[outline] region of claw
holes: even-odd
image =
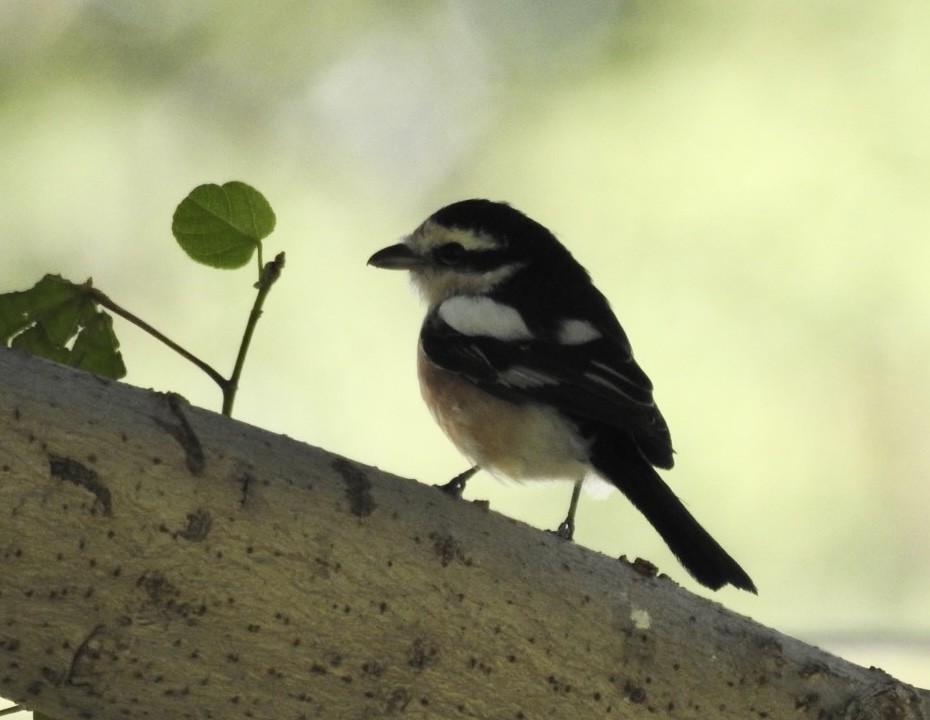
[[[568,513],[564,521],[552,533],[565,540],[572,541],[575,528],[574,518],[582,485],[582,480],[575,483],[572,494]]]
[[[549,531],[551,532],[560,538],[567,541],[572,541],[574,532],[574,523],[572,518],[567,518],[553,531]]]
[[[474,466],[454,477],[447,483],[438,487],[438,489],[446,494],[456,498],[461,498],[468,480],[479,470],[479,466]]]

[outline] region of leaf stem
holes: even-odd
[[[256,325],[262,313],[262,306],[272,286],[280,276],[285,263],[285,253],[281,252],[274,259],[263,266],[258,281],[256,285],[258,292],[247,322],[232,375],[222,386],[224,399],[222,413],[227,416],[231,415],[239,380]]]
[[[85,284],[86,291],[95,301],[143,330],[197,366],[219,385],[225,396],[227,392],[226,388],[229,383],[222,375],[211,366],[179,345],[137,316],[121,307],[101,291],[89,284]]]
[[[160,332],[140,318],[117,304],[104,293],[91,285],[89,281],[83,286],[85,290],[95,301],[138,327],[173,350],[205,372],[220,388],[223,396],[222,414],[230,417],[246,356],[258,321],[261,316],[264,302],[272,286],[280,276],[285,263],[285,253],[281,252],[270,262],[261,267],[258,282],[254,285],[258,290],[242,339],[232,375],[229,379],[225,378],[213,367]]]

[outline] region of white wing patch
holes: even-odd
[[[503,372],[498,375],[498,379],[503,383],[510,386],[519,388],[540,387],[546,385],[556,384],[558,380],[550,375],[522,366],[514,366]]]
[[[438,316],[457,332],[470,337],[489,337],[505,341],[533,339],[533,336],[519,312],[513,307],[499,303],[486,296],[464,296],[458,295],[445,300],[438,308]]]
[[[625,375],[609,365],[592,359],[591,365],[603,372],[612,375],[620,380],[624,382],[628,382],[628,379]]]
[[[582,374],[586,379],[604,388],[627,397],[630,396],[626,393],[625,393],[615,384],[603,376],[590,372],[586,372]]]
[[[591,382],[615,393],[637,404],[647,406],[652,406],[653,402],[645,402],[641,399],[635,397],[628,392],[624,390],[622,386],[615,383],[608,378],[593,372],[584,372],[583,376]],[[628,379],[619,374],[607,368],[602,368],[609,371],[612,375],[621,379],[626,387],[630,387],[630,383]],[[591,366],[601,366],[601,363],[591,362]]]
[[[602,333],[589,322],[576,319],[569,319],[561,322],[558,332],[557,339],[560,344],[565,345],[581,345],[598,339],[602,337]]]

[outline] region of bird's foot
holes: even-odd
[[[567,515],[564,521],[559,525],[557,529],[551,532],[564,540],[572,541],[575,529],[575,524],[574,519],[583,481],[579,480],[574,485],[569,508]]]
[[[548,531],[566,541],[572,541],[575,528],[573,519],[567,517],[554,531]]]
[[[462,497],[465,488],[468,480],[479,470],[478,466],[474,466],[454,477],[447,483],[438,487],[438,489],[446,494],[458,499]]]

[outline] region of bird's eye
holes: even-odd
[[[454,266],[460,263],[463,259],[465,255],[465,250],[463,246],[456,242],[451,242],[442,245],[435,249],[433,254],[435,259],[441,264],[448,266]]]

